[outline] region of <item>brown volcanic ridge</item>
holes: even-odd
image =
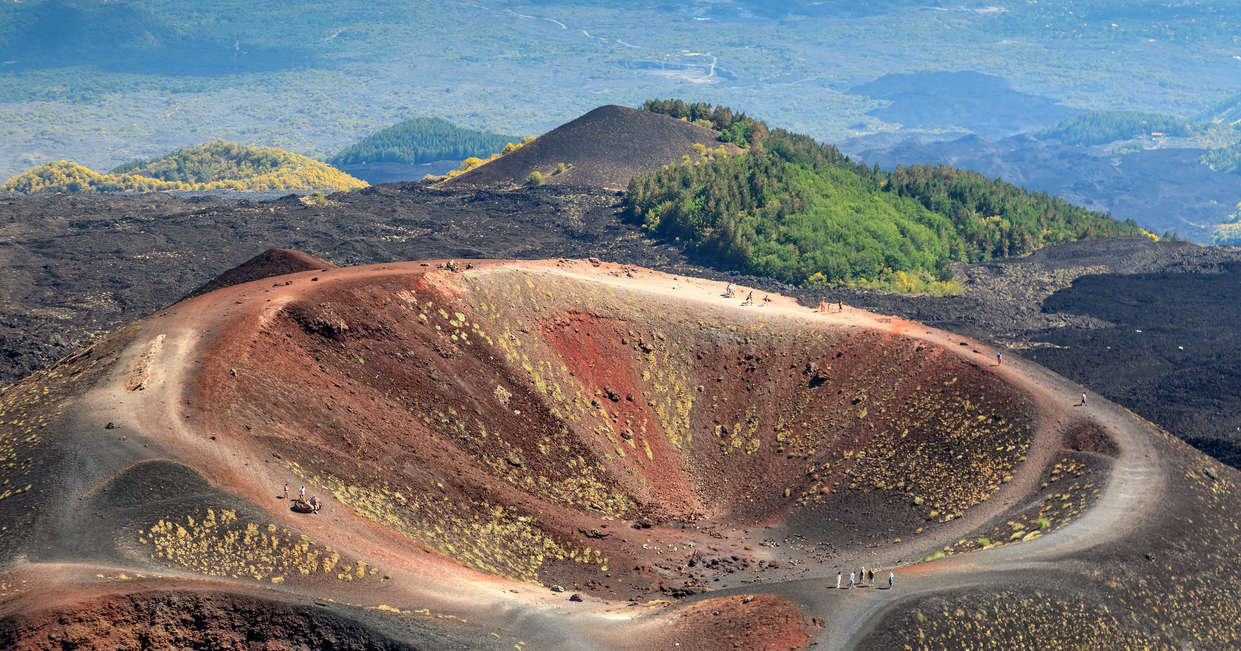
[[[526,183],[532,172],[540,172],[543,183],[588,186],[624,190],[632,177],[681,160],[683,156],[692,154],[695,143],[714,148],[721,146],[714,131],[668,116],[616,105],[604,105],[544,134],[517,150],[445,182],[449,185],[501,185]],[[731,151],[737,151],[735,145],[726,145]]]
[[[776,295],[745,305],[719,283],[590,261],[410,263],[310,271],[233,286],[192,298],[131,326],[0,392],[0,646],[8,647],[659,648],[818,648],[1234,646],[1240,642],[1238,475],[1115,405],[1100,400],[1048,371],[945,332],[851,308],[819,314]],[[283,495],[283,484],[323,500],[321,513],[299,514]],[[878,567],[874,584],[836,590],[836,572]]]

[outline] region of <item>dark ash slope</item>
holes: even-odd
[[[615,105],[607,105],[596,109],[539,137],[518,150],[451,180],[446,184],[456,186],[473,185],[524,184],[532,172],[540,172],[544,183],[566,185],[586,185],[603,188],[624,189],[632,177],[680,160],[683,155],[690,154],[695,143],[714,148],[720,144],[714,131],[663,115]],[[562,163],[565,167],[563,172],[556,172]]]

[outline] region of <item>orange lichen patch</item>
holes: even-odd
[[[790,650],[807,648],[820,625],[798,609],[796,605],[775,595],[761,594],[757,595],[741,595],[704,599],[666,610],[652,617],[653,621],[641,627],[652,631],[649,638],[645,638],[640,646],[661,649],[714,650],[719,649]]]

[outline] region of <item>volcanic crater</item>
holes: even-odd
[[[4,486],[25,487],[0,499],[5,522],[24,522],[21,532],[0,532],[7,561],[31,578],[4,588],[7,635],[44,635],[55,611],[31,606],[40,593],[26,580],[71,587],[98,603],[100,586],[133,596],[126,607],[141,613],[165,601],[220,609],[221,591],[245,594],[244,611],[265,598],[303,619],[306,599],[325,610],[317,636],[374,628],[380,640],[453,640],[467,645],[564,647],[731,639],[737,646],[806,645],[824,623],[799,587],[863,562],[902,566],[982,548],[1024,545],[1091,514],[1125,445],[1114,438],[1115,427],[1067,405],[1060,393],[1032,383],[1022,362],[999,364],[990,348],[922,325],[846,307],[813,312],[784,297],[728,295],[722,283],[590,260],[440,261],[317,269],[230,286],[177,304],[4,391]],[[287,501],[302,487],[325,503],[319,515],[296,514]]]
[[[782,317],[776,307],[741,310],[726,302],[686,301],[626,286],[624,275],[609,283],[527,265],[487,265],[460,274],[395,267],[309,286],[258,319],[242,314],[211,341],[187,400],[198,432],[272,449],[298,481],[322,487],[361,515],[466,566],[512,579],[570,585],[601,595],[643,596],[653,589],[681,591],[733,558],[749,527],[784,525],[790,511],[812,510],[818,519],[843,521],[855,510],[858,490],[869,492],[871,513],[848,536],[959,518],[1010,480],[1031,439],[1035,409],[1021,393],[952,351],[890,331]],[[817,529],[803,514],[799,529]]]

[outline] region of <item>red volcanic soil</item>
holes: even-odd
[[[109,595],[40,612],[0,619],[0,646],[12,649],[128,648],[291,649],[320,648],[343,649],[401,649],[405,645],[357,622],[328,614],[321,608],[219,593],[157,591]]]
[[[226,287],[270,277],[311,270],[326,270],[338,266],[326,260],[300,251],[275,248],[270,248],[237,266],[226,271],[189,294],[186,298],[200,295]]]
[[[225,629],[270,628],[264,639],[348,644],[356,625],[375,630],[375,644],[452,642],[466,646],[578,648],[599,645],[798,648],[820,634],[853,641],[898,592],[864,589],[823,592],[827,577],[857,565],[904,566],[935,553],[1005,559],[1012,572],[1024,571],[1025,553],[1056,558],[1129,535],[1148,521],[1140,490],[1161,490],[1148,432],[1135,419],[1093,398],[1090,409],[1072,407],[1081,390],[1018,359],[996,367],[990,349],[920,325],[853,309],[816,314],[781,296],[752,306],[722,295],[723,284],[596,262],[561,260],[542,262],[408,263],[310,271],[236,285],[182,302],[0,393],[0,452],[12,460],[0,474],[0,544],[9,569],[0,579],[0,628],[16,640],[75,639],[129,645],[130,628],[108,638],[92,621],[142,619],[171,600],[226,626],[167,621],[167,644],[232,643]],[[651,612],[648,607],[726,587],[754,594],[711,598]],[[324,502],[318,515],[291,511],[284,486]],[[940,580],[934,566],[902,572],[902,582]],[[258,606],[277,597],[302,606]],[[833,619],[836,607],[862,615]],[[272,620],[245,614],[267,609]]]
[[[546,133],[517,150],[448,181],[448,185],[524,184],[532,172],[539,172],[547,184],[579,185],[624,190],[632,177],[681,160],[682,156],[691,154],[696,143],[712,149],[721,145],[715,132],[665,115],[614,105],[605,105]]]
[[[654,616],[645,626],[655,630],[646,641],[652,649],[670,650],[707,651],[724,648],[772,651],[788,651],[808,648],[819,626],[791,602],[770,594],[740,595],[702,599]]]

